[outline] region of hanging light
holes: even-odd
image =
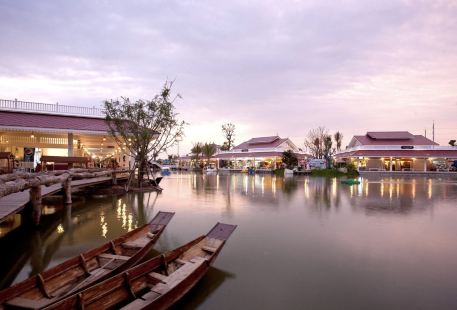
[[[30,136],[30,138],[33,138],[31,139],[35,138],[34,133],[33,131]]]

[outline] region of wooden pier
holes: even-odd
[[[54,194],[63,190],[65,204],[72,204],[71,193],[73,189],[91,186],[103,183],[110,182],[115,185],[119,179],[126,179],[128,170],[102,170],[76,169],[72,170],[49,173],[40,173],[18,174],[15,179],[14,174],[3,176],[1,181],[4,184],[9,183],[9,191],[15,191],[0,198],[0,223],[15,214],[20,212],[30,203],[32,207],[34,221],[38,224],[41,216],[41,198]],[[16,188],[12,189],[15,181],[21,185]],[[37,184],[39,179],[43,179],[45,184]],[[29,180],[28,183],[33,186],[24,185],[25,180]],[[35,182],[29,181],[34,180]]]

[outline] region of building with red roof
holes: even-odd
[[[446,171],[453,170],[454,163],[457,158],[457,148],[450,146],[442,146],[422,135],[415,135],[405,131],[383,131],[381,132],[368,132],[364,135],[357,135],[353,137],[345,150],[338,152],[335,156],[338,161],[343,161],[354,164],[361,171],[388,171],[392,172],[399,171]]]
[[[21,167],[32,169],[40,162],[41,156],[60,156],[87,157],[102,159],[114,157],[122,167],[128,166],[129,158],[109,135],[109,128],[101,109],[93,108],[29,102],[14,100],[0,100],[0,152],[7,152],[12,154]]]
[[[222,151],[215,155],[215,157],[218,161],[218,166],[222,168],[233,169],[237,170],[249,167],[255,168],[259,170],[263,170],[270,171],[277,168],[282,162],[282,153],[289,150],[295,153],[300,161],[306,160],[309,156],[300,149],[288,138],[282,138],[278,136],[267,136],[265,137],[260,137],[252,138],[236,146],[231,151]]]

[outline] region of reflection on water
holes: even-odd
[[[117,237],[148,222],[158,210],[175,211],[176,215],[155,247],[155,251],[167,251],[207,232],[218,221],[232,223],[239,225],[208,275],[178,304],[176,308],[230,309],[235,308],[339,309],[343,308],[398,309],[452,309],[457,307],[457,300],[454,293],[457,276],[457,250],[454,244],[456,233],[457,210],[455,203],[457,196],[457,179],[403,178],[361,178],[361,184],[352,186],[341,184],[337,178],[279,177],[270,175],[222,174],[209,175],[195,174],[173,174],[163,180],[164,193],[139,193],[116,197],[76,198],[72,210],[66,210],[60,203],[60,199],[50,199],[40,229],[30,229],[26,224],[13,229],[21,219],[14,220],[1,230],[0,246],[10,255],[2,255],[0,278],[2,287],[24,279],[79,253]]]

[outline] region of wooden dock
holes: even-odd
[[[0,223],[7,219],[11,215],[18,213],[23,210],[25,206],[29,203],[31,195],[30,194],[31,189],[27,189],[21,192],[17,192],[0,198]],[[72,180],[71,183],[71,187],[72,189],[95,185],[103,183],[112,181],[112,176],[103,176],[99,177],[86,179]],[[41,197],[45,197],[51,195],[60,191],[64,188],[62,183],[57,183],[49,186],[41,185]],[[116,179],[123,179],[127,178],[127,175],[119,175]]]

